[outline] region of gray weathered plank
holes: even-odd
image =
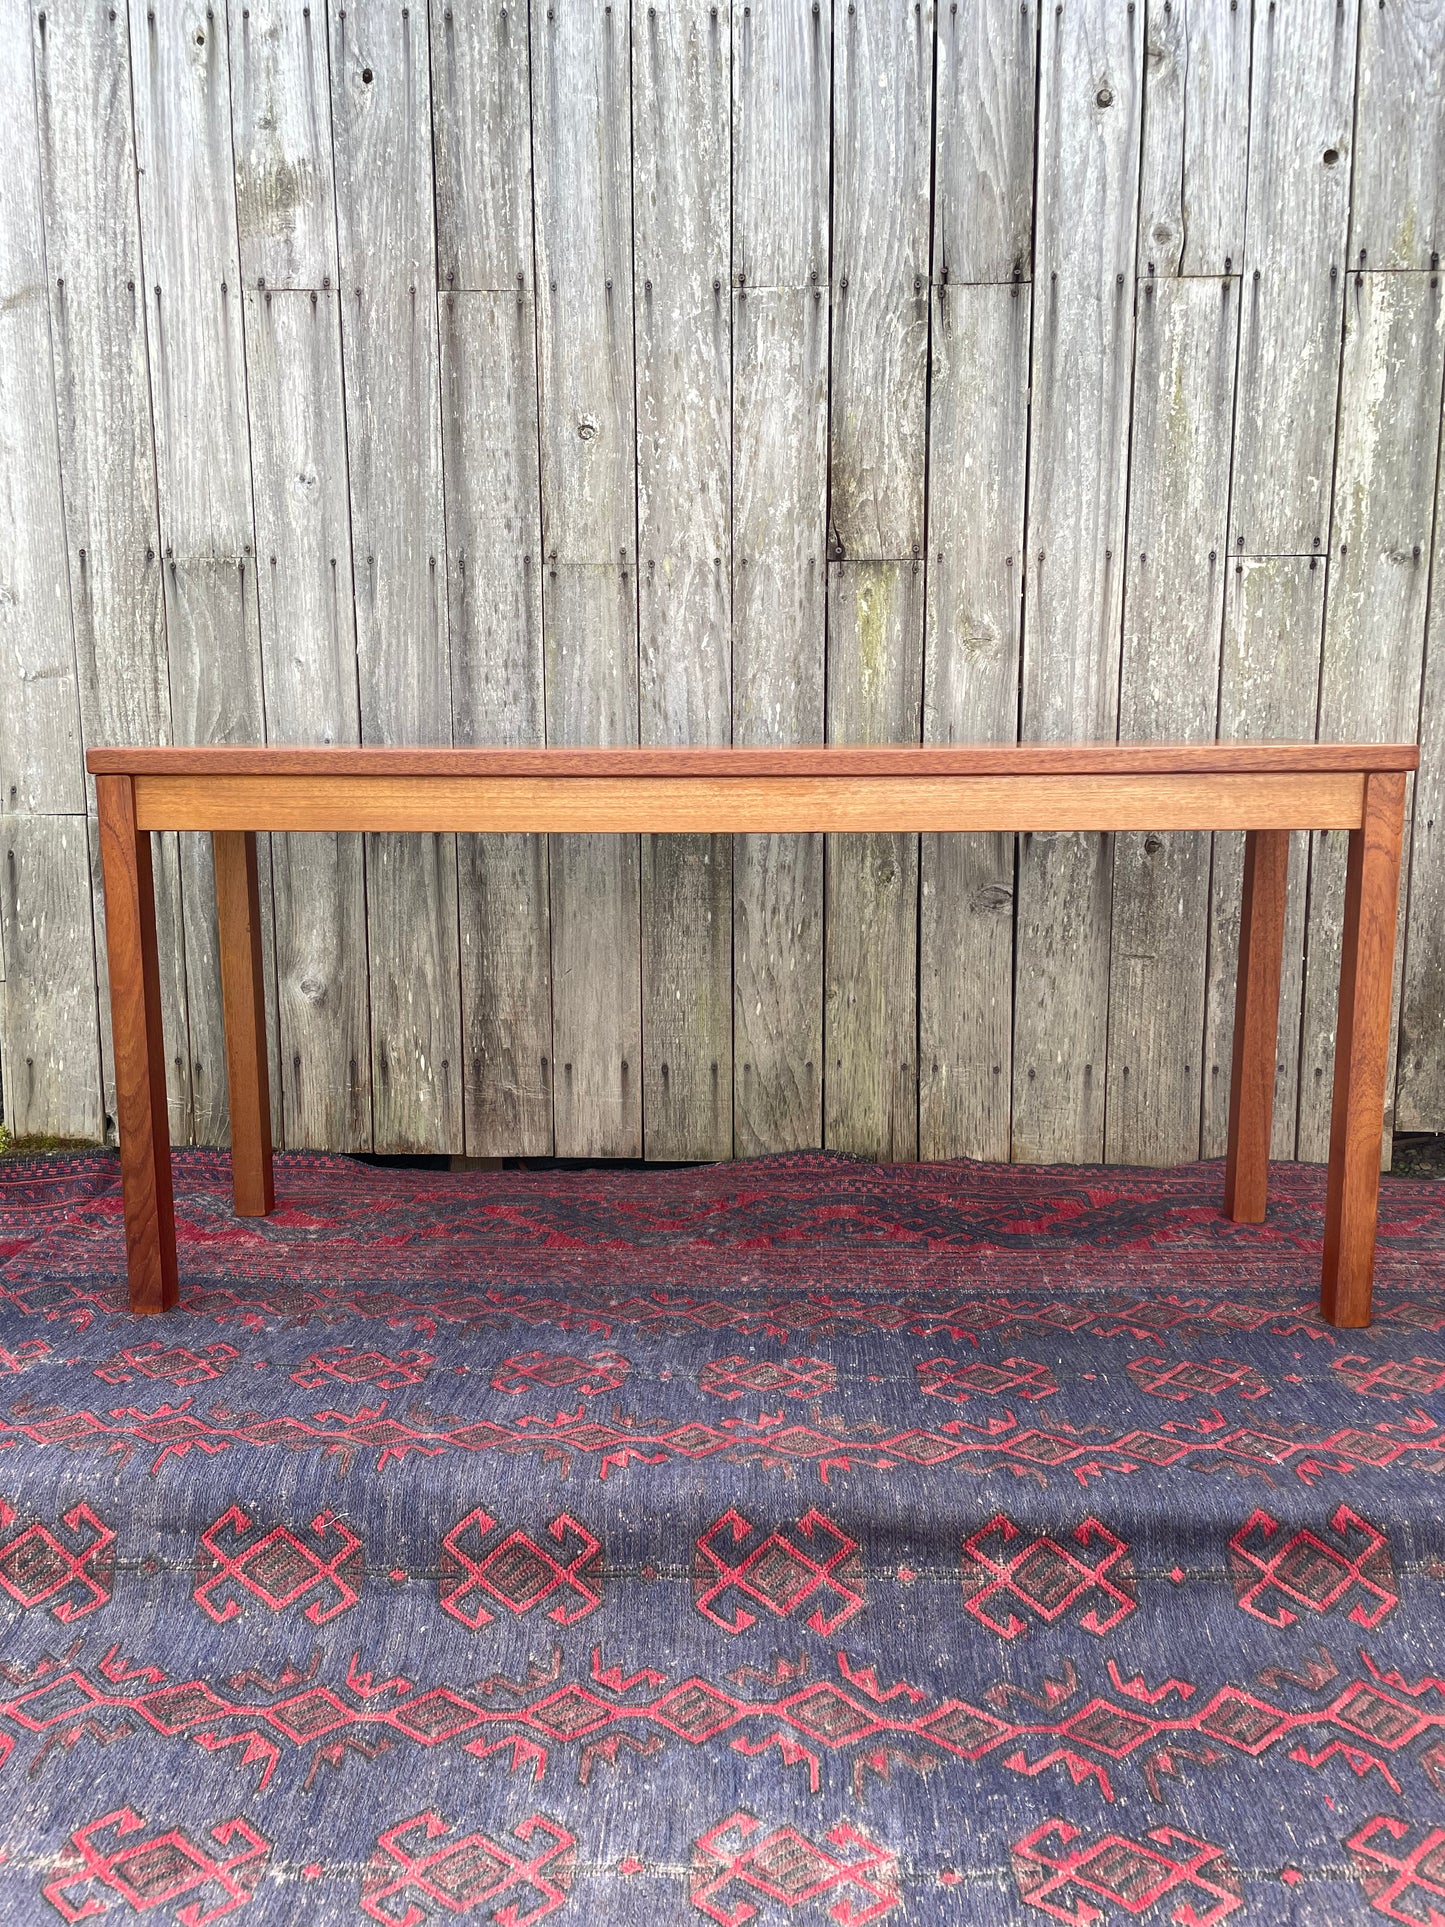
[[[1437,486],[1426,646],[1419,731],[1421,762],[1415,785],[1405,953],[1401,988],[1395,1123],[1398,1130],[1435,1130],[1445,1121],[1445,947],[1439,936],[1445,925],[1445,649],[1439,645],[1445,634],[1445,468],[1437,436]]]
[[[505,4],[443,11],[432,41],[438,256],[444,290],[441,311],[443,431],[452,670],[452,726],[457,743],[541,743],[544,739],[542,576],[528,32],[526,12]],[[458,841],[466,1145],[474,1155],[547,1155],[553,1144],[551,972],[546,839],[462,837]]]
[[[149,346],[173,736],[179,742],[263,741],[264,723],[225,15],[194,6],[130,12],[131,60],[142,261],[149,302]],[[193,1134],[200,1143],[225,1143],[229,1129],[210,840],[186,834],[180,841]],[[267,933],[267,1000],[274,1008],[274,985]],[[263,927],[271,923],[268,874]]]
[[[680,1160],[729,1157],[732,1151],[733,1093],[732,1044],[732,845],[729,837],[652,836],[641,845],[642,975],[644,1150],[648,1158]]]
[[[1026,278],[1031,269],[1037,14],[1005,0],[948,12],[939,24],[934,203],[934,277],[928,495],[928,560],[923,725],[924,741],[1014,740],[1017,733],[1031,304]],[[1011,836],[925,837],[920,852],[919,973],[919,1155],[1008,1157],[1013,1013],[1013,917],[1016,840]]]
[[[832,66],[830,24],[804,0],[755,0],[734,23],[733,117],[732,728],[737,743],[819,742],[824,732],[829,304],[829,169]],[[747,837],[734,840],[733,970],[734,1146],[739,1155],[814,1146],[822,1142],[823,848],[822,837]]]
[[[228,0],[232,56],[231,82],[237,225],[242,266],[247,287],[329,289],[336,285],[336,241],[328,53],[324,11],[301,0]]]
[[[640,1156],[642,1152],[640,908],[640,856],[636,837],[593,835],[548,839],[552,941],[554,1141],[558,1156]],[[635,671],[636,605],[633,571],[629,565],[548,562],[544,584],[547,666],[548,739],[553,742],[628,742],[635,732],[635,686],[626,689],[628,658]]]
[[[1233,547],[1246,554],[1317,552],[1327,542],[1351,163],[1351,123],[1357,12],[1354,7],[1296,4],[1256,7],[1252,61],[1247,222],[1231,524]]]
[[[350,745],[360,741],[337,293],[249,290],[246,307],[252,462],[256,493],[262,642],[269,741]],[[272,848],[284,1143],[352,1150],[371,1147],[370,1043],[367,1003],[365,895],[362,838],[330,834],[274,836]]]
[[[1417,731],[1445,353],[1445,312],[1438,274],[1372,272],[1350,275],[1345,297],[1345,336],[1318,734],[1333,740],[1411,740]],[[1312,837],[1297,1155],[1317,1161],[1328,1157],[1347,836],[1325,832]],[[1386,1125],[1393,1125],[1393,1103],[1387,1102]]]
[[[535,328],[531,293],[513,290],[446,293],[442,303],[443,438],[446,469],[454,734],[459,744],[525,744],[543,741],[542,613]],[[460,837],[459,841],[466,1142],[473,1155],[548,1155],[553,1143],[551,1000],[547,851],[544,837]]]
[[[101,1058],[95,985],[90,872],[81,753],[81,719],[61,485],[42,208],[39,137],[28,9],[8,0],[0,11],[0,121],[8,133],[7,166],[0,178],[0,1058],[5,1122],[16,1135],[61,1131],[99,1138],[102,1132]]]
[[[892,1161],[913,1160],[919,1148],[916,991],[919,839],[916,835],[872,834],[828,838],[826,856],[824,1141],[833,1148]],[[916,739],[920,733],[925,569],[919,557],[911,561],[871,560],[837,562],[830,567],[828,730],[830,740],[853,743]]]
[[[40,196],[49,269],[52,342],[82,726],[87,744],[170,741],[170,699],[162,592],[145,308],[141,274],[126,20],[75,0],[52,0],[33,40],[41,158]],[[190,1092],[178,840],[172,835],[157,839],[155,874],[162,1010],[166,1036],[170,1129],[182,1141],[190,1134]],[[105,1110],[114,1115],[108,984],[98,864],[93,865]]]
[[[1120,736],[1127,739],[1208,741],[1215,733],[1225,575],[1233,391],[1238,337],[1239,282],[1212,278],[1145,280],[1140,288],[1136,335],[1130,504],[1121,678]],[[1199,1155],[1206,962],[1200,933],[1208,921],[1210,839],[1176,832],[1125,835],[1115,839],[1106,1106],[1106,1157],[1120,1163],[1169,1164]]]
[[[539,287],[539,349],[543,406],[542,449],[544,531],[549,561],[586,567],[618,566],[632,575],[636,529],[633,490],[635,461],[629,45],[625,20],[593,0],[577,0],[534,18],[534,120],[535,234]],[[611,655],[572,660],[564,675],[574,711],[588,682],[597,686],[597,703],[622,717],[636,708],[636,651],[622,646]],[[558,652],[581,638],[557,637]]]
[[[530,145],[530,99],[527,13],[506,0],[493,0],[493,4],[434,10],[431,47],[438,260],[442,290],[518,290],[529,300],[533,292],[533,190]]]
[[[1363,263],[1374,269],[1431,267],[1445,250],[1445,0],[1390,0],[1388,5],[1363,4],[1360,11],[1358,85],[1355,107],[1355,150],[1351,202],[1351,266]]]
[[[1025,740],[1112,738],[1117,726],[1143,60],[1143,20],[1111,0],[1086,0],[1045,15],[1041,29],[1029,511],[1021,722]],[[1097,1158],[1103,1153],[1111,849],[1107,838],[1025,837],[1019,852],[1012,1150],[1020,1161]]]
[[[0,814],[0,1045],[5,1123],[14,1135],[59,1134],[101,1138],[103,1121],[87,818],[81,815],[20,815]]]
[[[1227,578],[1219,734],[1315,735],[1325,563],[1251,562],[1253,555],[1315,557],[1326,548],[1335,436],[1344,262],[1349,202],[1357,10],[1291,6],[1256,9],[1253,32],[1248,196],[1230,527],[1234,572]],[[1201,1145],[1207,1156],[1225,1146],[1242,844],[1238,837],[1215,837]],[[1291,858],[1273,1137],[1274,1155],[1295,1155],[1299,1111],[1299,1049],[1308,846],[1297,836]]]
[[[457,918],[457,864],[454,839],[446,836],[407,837],[369,836],[366,843],[366,887],[372,1002],[371,1044],[374,1142],[380,1151],[456,1150],[461,1141],[461,1060]]]
[[[365,965],[365,876],[362,838],[352,835],[309,833],[270,837],[273,871],[284,1141],[287,1146],[353,1151],[371,1148],[371,1050]],[[320,738],[307,731],[308,743]]]
[[[1035,94],[1038,27],[1038,11],[1015,0],[974,0],[974,4],[949,8],[938,21],[934,207],[934,279],[941,284],[1005,282],[1029,277],[1032,234]]]
[[[324,27],[299,0],[272,0],[238,9],[232,0],[232,111],[240,259],[246,295],[246,345],[268,740],[355,743],[360,739],[339,313],[328,55]],[[269,837],[275,917],[279,1082],[271,1088],[279,1141],[294,1145],[370,1148],[371,1104],[363,851],[360,837]]]
[[[725,743],[731,734],[730,453],[731,353],[730,8],[703,0],[665,0],[633,16],[634,275],[637,357],[640,734],[645,743]],[[732,1149],[732,852],[729,838],[652,837],[642,843],[643,1118],[645,1154],[657,1159],[724,1158]]]
[[[548,852],[545,839],[520,836],[469,836],[458,839],[465,1125],[468,1153],[477,1156],[547,1156],[553,1148],[553,1102]]]
[[[634,242],[637,355],[638,506],[640,541],[640,698],[643,740],[655,743],[726,742],[730,726],[729,469],[731,200],[729,172],[731,120],[728,13],[701,0],[667,0],[635,20],[633,42]]]
[[[563,0],[532,14],[535,222],[538,273],[547,735],[550,742],[628,743],[638,740],[638,681],[629,37],[626,16],[594,0]],[[554,838],[550,861],[553,967],[554,1129],[558,1155],[639,1155],[642,1149],[639,851],[634,837]]]
[[[0,21],[7,57],[0,65],[0,119],[10,130],[10,163],[0,174],[0,810],[9,815],[60,815],[85,811],[85,780],[81,775],[81,719],[71,624],[64,507],[60,498],[60,467],[39,190],[40,172],[29,32],[26,14],[10,0]]]
[[[951,280],[935,294],[929,492],[927,609],[923,735],[931,743],[1014,740],[1017,726],[1030,331],[1028,284],[970,285]],[[1013,1009],[1014,836],[929,836],[922,838],[919,944],[919,1150],[924,1157],[1008,1157]]]
[[[46,25],[35,37],[36,80],[41,128],[41,201],[50,271],[62,472],[67,522],[74,549],[76,641],[81,670],[82,709],[88,742],[163,742],[169,739],[169,688],[159,560],[155,474],[130,101],[130,66],[125,24],[78,0],[46,5]],[[174,990],[182,983],[179,962],[163,963],[163,984]]]
[[[823,990],[823,838],[756,837],[738,838],[735,845],[734,949],[735,1153],[740,1156],[814,1147],[821,1142]]]
[[[931,6],[915,13],[866,2],[843,18],[835,49],[834,112],[834,300],[830,442],[830,538],[838,561],[899,561],[921,555],[925,478],[923,460],[930,256],[930,126],[933,42]]]
[[[750,0],[743,15],[733,20],[733,272],[736,286],[756,290],[827,286],[828,277],[832,56],[829,18],[806,0]]]
[[[1251,11],[1234,0],[1177,0],[1173,6],[1150,5],[1147,18],[1146,81],[1147,95],[1140,190],[1139,252],[1158,275],[1215,275],[1238,271],[1243,260],[1249,139]]]
[[[934,55],[934,6],[908,11],[865,0],[842,17],[835,41],[833,246],[834,308],[831,357],[827,732],[833,741],[918,741],[921,734],[924,510],[930,255],[930,151]],[[826,857],[824,1133],[827,1144],[857,1152],[907,1159],[917,1150],[916,971],[918,845],[916,836],[832,839]]]
[[[452,737],[436,298],[428,36],[425,10],[355,0],[331,16],[330,60],[362,737],[366,742],[447,743]],[[371,838],[367,842],[367,914],[371,1012],[373,1130],[377,1149],[462,1151],[462,1068],[455,838]]]
[[[828,314],[823,289],[805,285],[738,289],[734,300],[733,487],[733,735],[742,744],[819,742],[823,739],[826,545]],[[823,842],[822,837],[740,837],[734,843],[734,1145],[739,1155],[812,1147],[822,1142]]]
[[[7,0],[0,22],[6,57],[0,63],[0,122],[10,131],[9,163],[0,174],[0,814],[38,815],[83,814],[86,798],[81,770],[81,730],[58,447],[44,240],[40,216],[38,135],[27,16],[14,0]]]
[[[1314,734],[1320,638],[1325,595],[1326,564],[1321,558],[1283,557],[1235,560],[1226,573],[1218,732],[1222,740],[1310,739]],[[1208,959],[1201,1150],[1205,1157],[1222,1156],[1226,1147],[1244,838],[1234,833],[1214,836]],[[1305,835],[1292,836],[1283,957],[1272,1144],[1273,1157],[1295,1156],[1304,927],[1308,849]]]

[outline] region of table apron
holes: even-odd
[[[138,774],[133,778],[137,828],[146,830],[711,833],[1356,829],[1364,819],[1365,772],[1191,773],[1182,774],[915,776],[610,776],[206,775]]]

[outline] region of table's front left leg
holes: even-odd
[[[1321,1316],[1336,1326],[1361,1327],[1369,1325],[1386,1083],[1405,785],[1403,772],[1384,772],[1367,775],[1363,826],[1350,832],[1335,1059],[1321,1302]]]
[[[130,1307],[132,1313],[157,1313],[173,1309],[179,1296],[150,834],[137,828],[133,781],[129,775],[101,775],[95,780],[102,864],[117,1111]]]
[[[228,1081],[234,1209],[238,1216],[266,1216],[274,1208],[269,1083],[256,840],[254,832],[216,831],[212,835],[216,887]]]

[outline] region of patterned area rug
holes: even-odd
[[[1218,1165],[1167,1173],[949,1166],[882,1169],[821,1155],[677,1172],[424,1174],[295,1155],[278,1159],[275,1218],[235,1222],[223,1158],[177,1157],[183,1311],[143,1324],[124,1316],[118,1169],[108,1156],[0,1166],[0,1920],[304,1923],[672,1924],[997,1923],[1441,1922],[1445,1890],[1445,1186],[1386,1183],[1374,1327],[1334,1333],[1314,1313],[1324,1174],[1280,1166],[1267,1227],[1225,1223]]]

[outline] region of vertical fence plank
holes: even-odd
[[[1226,557],[1229,471],[1239,305],[1237,278],[1144,279],[1137,319],[1129,527],[1119,730],[1122,738],[1209,741],[1215,730]],[[1168,832],[1117,836],[1115,841],[1105,1153],[1111,1162],[1168,1164],[1197,1157],[1200,1131],[1206,961],[1199,935],[1207,920],[1211,853],[1207,836]]]
[[[1343,276],[1350,192],[1351,128],[1357,9],[1306,4],[1256,7],[1252,64],[1248,204],[1231,530],[1234,549],[1249,555],[1321,552],[1327,540],[1335,425]]]
[[[443,426],[454,737],[458,744],[532,744],[544,741],[540,501],[530,106],[526,14],[506,5],[433,11],[433,89],[436,136],[438,248],[443,284],[441,315]],[[465,1140],[472,1155],[547,1155],[553,1147],[551,972],[546,838],[519,836],[459,837]]]
[[[231,83],[237,225],[246,287],[280,289],[335,287],[336,243],[328,52],[322,9],[314,14],[304,0],[228,0],[232,56]]]
[[[930,153],[935,27],[932,4],[911,11],[867,0],[839,17],[834,72],[834,318],[831,356],[827,731],[838,742],[918,741],[921,734],[924,577],[923,563],[930,254]],[[867,1155],[904,1160],[917,1154],[917,836],[893,835],[832,839],[826,855],[824,1124],[827,1144]]]
[[[527,291],[448,290],[442,300],[443,433],[446,465],[450,604],[455,669],[454,732],[459,745],[541,742],[544,712],[535,335],[528,246]],[[466,1144],[473,1155],[548,1155],[553,1142],[551,969],[546,838],[470,835],[459,839]]]
[[[1386,8],[1362,7],[1351,220],[1351,261],[1376,269],[1436,268],[1445,249],[1445,0],[1400,0]],[[1445,948],[1438,933],[1445,927],[1445,846],[1439,774],[1441,763],[1440,639],[1445,630],[1445,497],[1436,497],[1432,575],[1435,599],[1425,657],[1420,715],[1421,762],[1409,825],[1408,924],[1398,1004],[1398,1075],[1395,1093],[1395,1129],[1437,1131],[1445,1127]]]
[[[623,744],[638,740],[638,699],[631,135],[627,14],[594,0],[562,0],[532,13],[534,149],[538,275],[547,733],[549,742]],[[555,1145],[559,1156],[637,1156],[642,1151],[639,856],[636,837],[576,836],[551,840]]]
[[[947,11],[938,22],[934,211],[934,279],[940,285],[1007,283],[1028,279],[1033,225],[1035,92],[1040,10],[1009,0],[979,0],[978,4]]]
[[[1249,118],[1250,14],[1225,0],[1197,0],[1197,4],[1149,11],[1140,196],[1135,369],[1119,729],[1121,737],[1210,739],[1216,726],[1240,302],[1238,272],[1244,253]],[[1167,1164],[1199,1154],[1207,962],[1200,932],[1207,925],[1212,855],[1210,838],[1160,833],[1115,838],[1110,972],[1105,1154],[1112,1161]]]
[[[824,736],[831,35],[829,16],[803,0],[756,0],[734,25],[733,234],[733,737],[740,744],[820,742]],[[823,838],[752,836],[734,843],[734,1144],[739,1155],[802,1148],[822,1142]]]
[[[1320,736],[1337,741],[1408,740],[1415,734],[1422,672],[1445,346],[1445,314],[1438,274],[1369,272],[1350,275],[1345,297],[1345,337],[1320,700]],[[1325,832],[1312,836],[1297,1155],[1320,1162],[1328,1157],[1347,836]],[[1393,1126],[1393,1101],[1387,1101],[1386,1125]]]
[[[721,743],[731,735],[731,179],[731,22],[729,5],[700,0],[664,0],[633,13],[634,281],[637,351],[640,733],[646,743]],[[644,1151],[649,1158],[725,1158],[732,1149],[732,844],[727,836],[642,838],[642,975]]]
[[[359,741],[355,626],[339,314],[328,56],[324,27],[299,0],[264,0],[240,9],[232,2],[232,111],[240,259],[245,288],[246,343],[267,737],[273,742],[354,744]],[[270,836],[275,921],[280,1077],[271,1084],[282,1142],[351,1150],[371,1144],[370,1047],[367,1003],[364,862],[361,836],[328,834]]]
[[[1445,1123],[1445,947],[1440,934],[1445,928],[1445,458],[1445,448],[1437,440],[1437,473],[1431,577],[1419,732],[1422,757],[1415,787],[1405,953],[1401,988],[1395,1125],[1398,1130],[1439,1130]]]
[[[1249,135],[1250,9],[1233,0],[1188,0],[1187,4],[1148,8],[1146,77],[1147,105],[1144,128],[1140,192],[1139,251],[1142,263],[1159,276],[1237,273],[1243,256]]]
[[[425,10],[354,0],[331,16],[330,68],[357,624],[360,719],[363,742],[444,743],[451,741],[451,686],[446,591],[428,38]],[[368,836],[366,854],[374,1141],[379,1150],[461,1150],[463,1144],[456,838],[441,837]]]
[[[1112,737],[1117,727],[1142,89],[1143,20],[1114,0],[1084,0],[1045,14],[1041,34],[1028,552],[1023,660],[1022,735],[1030,740]],[[1104,1142],[1111,845],[1108,838],[1033,835],[1020,846],[1013,1102],[1013,1155],[1022,1161],[1099,1158]]]
[[[130,10],[131,53],[142,258],[149,303],[149,343],[173,733],[178,742],[260,742],[265,735],[248,432],[243,317],[238,253],[225,13],[190,6]],[[225,1143],[229,1134],[210,839],[189,834],[180,839],[193,1133],[199,1143]],[[262,878],[265,923],[271,923],[269,870]]]
[[[1350,143],[1357,9],[1289,5],[1254,10],[1248,191],[1230,526],[1230,560],[1246,565],[1225,584],[1238,613],[1228,614],[1219,734],[1265,734],[1261,718],[1272,717],[1274,734],[1314,737],[1335,430],[1351,158]],[[1232,1028],[1232,971],[1243,851],[1237,839],[1216,838],[1212,896],[1203,1145],[1207,1155],[1223,1150]],[[1290,872],[1273,1144],[1276,1157],[1296,1154],[1307,844],[1297,837]],[[1249,557],[1320,557],[1308,580],[1297,565],[1253,568]]]
[[[928,556],[923,725],[925,742],[1013,741],[1017,734],[1030,336],[1033,146],[1037,11],[996,0],[991,5],[946,13],[939,22],[934,209],[934,305],[929,429]],[[919,1156],[1008,1157],[1012,1041],[1014,836],[928,836],[921,838],[919,941]]]
[[[827,844],[825,944],[825,1141],[830,1147],[888,1161],[906,1161],[917,1155],[916,980],[917,965],[918,837],[904,833],[833,838]],[[920,711],[924,590],[922,560],[868,559],[830,565],[828,730],[831,740],[862,742],[902,738],[910,715]]]
[[[1363,4],[1360,11],[1358,76],[1351,224],[1352,265],[1381,270],[1431,267],[1445,250],[1445,0],[1391,0],[1387,6]]]
[[[99,1138],[102,1132],[102,1099],[92,925],[90,850],[85,815],[32,815],[0,813],[0,1049],[5,1123],[14,1135],[57,1134]],[[8,737],[11,718],[0,724]]]
[[[57,408],[82,722],[86,744],[169,742],[170,698],[162,594],[145,307],[138,226],[129,47],[125,19],[77,0],[52,0],[33,40],[40,135],[40,205],[48,260]],[[190,1135],[190,1086],[178,840],[174,834],[156,838],[155,884],[170,1131],[181,1141]],[[108,983],[97,838],[92,832],[94,930],[107,1116],[115,1115]]]
[[[269,741],[349,744],[359,740],[348,494],[336,291],[248,289],[246,303],[252,458],[256,487],[261,622]],[[371,1123],[364,875],[361,836],[335,833],[275,834],[272,839],[284,1142],[352,1151],[371,1147]]]
[[[39,164],[36,104],[27,13],[13,0],[0,17],[7,57],[0,65],[0,115],[11,134],[10,163],[0,177],[0,530],[0,667],[0,814],[84,814],[80,720],[58,448],[44,241],[38,204]]]
[[[928,605],[923,730],[929,743],[1014,740],[1017,728],[1030,304],[1029,284],[966,284],[949,281],[935,297],[930,465]],[[1013,1006],[1013,917],[1016,838],[1012,836],[926,836],[921,840],[919,1156],[1008,1158]]]
[[[94,982],[89,854],[81,757],[81,719],[61,485],[45,249],[41,217],[39,136],[28,9],[8,0],[0,10],[0,122],[8,131],[7,167],[0,181],[0,1047],[5,1121],[17,1135],[68,1129],[73,1118],[88,1136],[101,1134],[100,1042]]]
[[[1226,574],[1218,733],[1222,740],[1305,740],[1313,736],[1317,694],[1318,656],[1299,639],[1318,637],[1323,614],[1326,566],[1318,558],[1288,556],[1234,560]],[[1202,1155],[1223,1156],[1227,1133],[1244,838],[1232,833],[1215,835],[1208,953]],[[1292,837],[1283,959],[1271,1156],[1293,1158],[1297,1111],[1307,839],[1298,833]]]

